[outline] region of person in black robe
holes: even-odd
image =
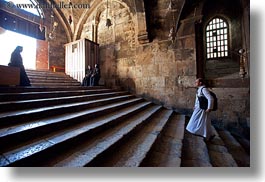
[[[88,66],[88,67],[85,72],[86,73],[84,79],[83,77],[82,86],[92,86],[90,85],[91,83],[91,78],[93,71],[89,65]]]
[[[98,86],[99,85],[100,75],[100,69],[98,64],[95,64],[95,69],[94,67],[93,73],[91,77],[91,86]]]
[[[12,52],[10,61],[11,62],[7,65],[15,67],[19,67],[20,69],[20,86],[31,86],[30,81],[26,73],[25,69],[23,65],[23,62],[22,57],[20,53],[23,51],[23,47],[21,46],[17,46],[15,50]]]

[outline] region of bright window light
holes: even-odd
[[[13,2],[16,6],[17,4],[16,8],[17,7],[31,13],[35,15],[40,16],[40,13],[38,12],[41,12],[36,5],[37,5],[36,1],[32,0],[34,1],[28,0],[4,0],[8,2]]]
[[[228,34],[228,29],[226,21],[221,18],[215,18],[211,21],[210,21],[206,28],[206,45],[207,55],[207,59],[211,59],[218,58],[227,57],[228,55]]]
[[[1,56],[1,60],[0,64],[3,65],[7,65],[10,61],[11,54],[18,45],[22,46],[23,50],[21,54],[23,60],[23,64],[26,69],[36,69],[36,46],[37,42],[34,38],[17,33],[10,31],[6,30],[4,33],[0,34],[0,44]]]

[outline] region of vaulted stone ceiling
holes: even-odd
[[[85,25],[92,22],[98,25],[100,22],[100,20],[106,20],[108,15],[113,18],[121,16],[126,17],[126,14],[136,14],[136,6],[135,1],[129,0],[130,1],[122,0],[47,0],[47,2],[51,4],[54,3],[60,6],[64,5],[68,6],[70,2],[72,4],[72,8],[57,8],[53,10],[62,25],[63,25],[67,35],[68,40],[71,41],[78,40],[81,36]],[[143,1],[137,3],[142,5],[139,6],[142,13],[143,11]],[[140,28],[145,32],[147,27],[142,25],[144,27]],[[133,19],[131,15],[129,19]],[[145,17],[144,13],[142,17],[146,18]]]
[[[74,38],[75,32],[80,24],[80,20],[81,22],[85,13],[86,14],[92,11],[91,6],[92,8],[94,0],[46,0],[47,3],[51,4],[55,4],[59,6],[59,8],[53,8],[53,11],[56,16],[64,27],[65,30],[69,41],[72,41]],[[75,7],[74,9],[74,6],[82,6],[81,8],[79,7]],[[72,5],[72,7],[69,7],[70,2]]]
[[[84,14],[86,14],[94,10],[91,9],[92,5],[93,7],[93,2],[95,2],[95,0],[62,0],[54,0],[57,5],[64,3],[68,6],[71,2],[72,4],[72,8],[61,8],[56,10],[62,12],[59,12],[62,19],[61,20],[68,25],[67,27],[68,31],[70,31],[72,35],[74,34],[83,18],[84,18]],[[77,6],[79,7],[74,7]]]

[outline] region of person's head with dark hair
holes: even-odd
[[[17,46],[15,50],[13,51],[16,52],[22,52],[23,51],[23,47],[21,46]]]
[[[195,82],[196,86],[197,87],[201,87],[199,86],[205,85],[205,82],[203,78],[197,78]]]
[[[23,47],[21,46],[17,46],[14,51],[13,51],[11,55],[10,62],[8,65],[11,66],[15,66],[19,67],[24,65],[23,64],[22,57],[20,53],[23,51]]]

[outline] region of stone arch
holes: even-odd
[[[87,20],[96,9],[102,2],[104,0],[95,0],[92,6],[90,6],[90,9],[86,9],[82,14],[78,22],[77,22],[75,31],[73,37],[73,41],[80,39],[83,27],[83,26]]]
[[[120,3],[126,7],[128,7],[129,12],[133,14],[134,13],[136,14],[135,25],[136,25],[137,35],[139,43],[144,43],[149,42],[148,38],[148,34],[146,24],[145,10],[143,1],[138,1],[134,0],[133,3],[129,4],[124,1],[126,0],[112,0],[119,3]],[[81,16],[79,21],[77,24],[77,26],[73,36],[73,40],[75,40],[80,39],[83,27],[83,26],[89,17],[96,11],[97,11],[97,17],[101,13],[98,9],[102,4],[106,4],[106,0],[95,0],[90,9],[85,10]],[[96,18],[95,18],[96,21],[98,19]],[[135,10],[134,12],[132,11]]]
[[[128,41],[129,45],[131,48],[135,47],[137,38],[136,35],[136,20],[129,8],[130,8],[127,4],[120,1],[114,0],[112,0],[111,3],[109,12],[110,14],[109,18],[110,17],[112,24],[113,25],[107,28],[105,23],[106,16],[108,16],[106,11],[106,4],[102,4],[97,10],[95,17],[95,22],[97,22],[96,29],[97,27],[97,38],[99,42],[100,43],[104,45],[105,44],[110,44],[114,42]],[[124,26],[124,23],[126,23],[126,26]]]

